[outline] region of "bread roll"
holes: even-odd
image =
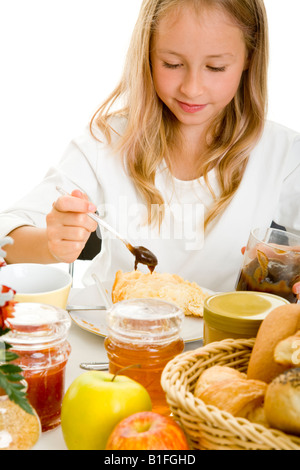
[[[162,273],[155,272],[151,273],[143,273],[137,270],[130,272],[123,272],[119,270],[116,275],[112,290],[112,299],[113,303],[123,300],[138,298],[156,298],[174,303],[184,311],[185,315],[189,315],[203,317],[203,307],[204,299],[210,294],[205,294],[199,286],[194,282],[186,281],[179,276],[174,274]]]
[[[267,384],[263,382],[255,380],[239,379],[227,379],[213,384],[207,387],[200,393],[199,398],[208,405],[212,405],[230,413],[234,416],[247,418],[248,415],[255,409],[261,406],[263,402],[266,390]]]
[[[279,342],[276,346],[274,352],[274,359],[276,363],[284,365],[288,367],[294,367],[300,364],[300,329],[296,334],[285,339]]]
[[[255,342],[250,358],[248,366],[247,375],[249,379],[254,379],[263,381],[269,383],[278,375],[284,371],[288,366],[276,363],[274,356],[275,348],[279,342],[286,338],[295,334],[300,328],[300,304],[288,304],[276,308],[268,314],[261,324]]]
[[[268,385],[266,393],[264,406],[266,418],[270,426],[281,430],[290,434],[300,435],[300,368],[294,368],[285,371],[277,377]]]
[[[245,379],[247,378],[246,374],[242,373],[235,369],[227,366],[220,366],[216,365],[205,369],[198,379],[195,386],[194,393],[195,397],[199,397],[203,390],[209,386],[215,383],[226,380]]]
[[[262,425],[268,428],[269,427],[270,427],[268,422],[267,421],[265,416],[264,403],[263,403],[258,406],[248,411],[246,418],[253,423]]]

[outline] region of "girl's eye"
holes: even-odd
[[[180,64],[170,64],[166,62],[163,62],[163,66],[170,69],[176,69],[180,67],[182,65]]]
[[[226,68],[225,66],[221,67],[217,67],[207,66],[207,70],[208,69],[213,72],[224,72]]]

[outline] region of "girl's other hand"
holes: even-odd
[[[48,248],[53,257],[59,262],[72,263],[77,259],[84,247],[90,235],[97,227],[97,223],[88,216],[88,212],[96,212],[96,206],[90,202],[85,194],[78,190],[74,190],[71,195],[59,197],[53,204],[52,211],[46,216],[47,229]]]
[[[300,282],[298,282],[293,285],[293,289],[292,289],[294,294],[297,296],[299,302],[300,300]]]

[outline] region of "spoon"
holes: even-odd
[[[108,370],[109,367],[108,363],[107,363],[87,362],[86,363],[82,363],[80,364],[80,368],[86,370]]]
[[[142,246],[133,246],[120,234],[112,227],[106,222],[94,213],[89,212],[88,215],[100,225],[113,234],[124,243],[129,250],[135,257],[135,263],[134,268],[136,271],[138,263],[144,264],[148,266],[150,272],[153,272],[158,262],[156,257],[151,251],[146,248]],[[56,186],[57,191],[62,195],[67,196],[71,195],[66,192],[62,187]]]

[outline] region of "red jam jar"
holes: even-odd
[[[22,367],[24,377],[28,385],[27,394],[28,400],[37,413],[41,422],[42,432],[54,428],[60,424],[61,405],[65,390],[65,369],[71,348],[66,338],[72,321],[65,310],[49,305],[36,303],[16,303],[14,317],[10,319],[11,330],[4,338],[12,345],[12,349],[18,356],[15,363]]]
[[[105,340],[105,346],[109,361],[109,371],[114,374],[118,372],[135,380],[143,385],[149,393],[152,404],[152,410],[161,414],[170,415],[170,409],[166,401],[166,397],[161,385],[161,373],[168,362],[184,350],[184,342],[180,336],[181,329],[185,314],[176,305],[157,299],[134,299],[117,302],[108,312],[107,321],[109,334]]]

